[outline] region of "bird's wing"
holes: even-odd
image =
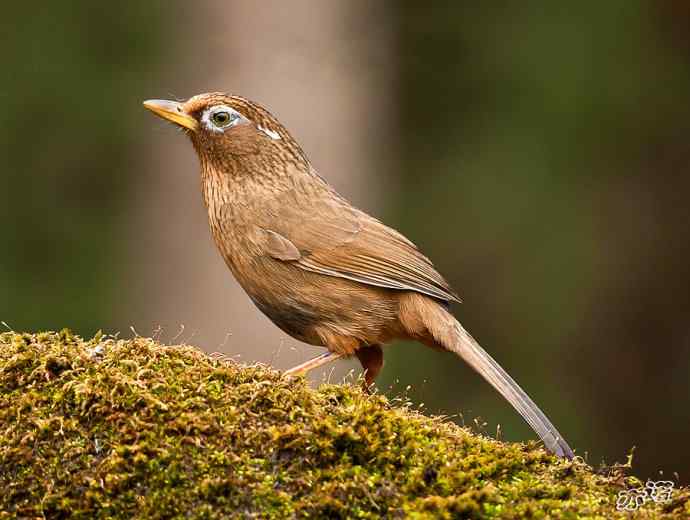
[[[416,291],[444,301],[460,301],[459,297],[416,246],[402,235],[374,218],[355,208],[331,191],[311,198],[308,209],[298,204],[296,200],[276,199],[264,214],[270,217],[257,223],[265,232],[264,253],[276,259],[291,262],[302,269],[326,275],[348,279],[371,285],[395,289]]]

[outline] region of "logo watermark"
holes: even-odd
[[[656,503],[667,503],[671,501],[674,484],[672,481],[652,481],[648,480],[643,487],[634,488],[620,491],[617,496],[616,505],[616,510],[621,511],[632,512],[637,510],[648,501],[652,501]]]

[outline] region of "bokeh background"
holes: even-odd
[[[100,329],[110,333],[151,335],[285,368],[321,352],[283,335],[248,302],[213,249],[199,192],[196,157],[183,135],[141,109],[143,98],[184,98],[199,92],[224,89],[264,103],[291,129],[321,173],[352,201],[406,233],[426,252],[466,301],[454,313],[539,403],[575,448],[592,463],[622,461],[635,445],[634,469],[642,477],[666,476],[690,482],[690,145],[690,4],[680,1],[628,0],[563,4],[512,2],[488,3],[453,2],[281,1],[120,2],[115,5],[76,0],[69,3],[7,3],[0,24],[0,223],[0,319],[15,331],[69,327],[87,337]],[[444,413],[465,424],[485,423],[485,431],[511,440],[531,437],[531,432],[502,400],[461,362],[413,344],[389,346],[379,389],[391,395],[406,395],[432,413]],[[311,377],[338,381],[357,364],[345,362]]]

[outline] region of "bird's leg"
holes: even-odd
[[[289,369],[284,372],[285,375],[293,375],[291,376],[303,375],[313,369],[338,359],[343,356],[342,354],[327,352],[303,363]]]
[[[364,376],[363,387],[365,392],[370,393],[370,389],[375,379],[383,367],[384,362],[382,349],[380,345],[372,345],[368,346],[362,347],[355,351],[355,354],[359,360],[364,370]]]

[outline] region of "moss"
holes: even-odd
[[[237,365],[209,357],[190,346],[163,346],[149,339],[116,340],[99,335],[88,342],[66,331],[58,333],[0,334],[0,500],[0,517],[153,518],[183,517],[328,518],[611,518],[627,516],[615,512],[616,493],[640,482],[619,472],[597,473],[580,460],[566,463],[547,454],[535,443],[503,443],[477,435],[441,419],[427,417],[381,396],[366,396],[356,387],[324,385],[313,391],[301,380],[289,380],[266,367]],[[644,504],[638,514],[647,518],[679,518],[690,514],[689,490],[676,490],[671,504]]]

